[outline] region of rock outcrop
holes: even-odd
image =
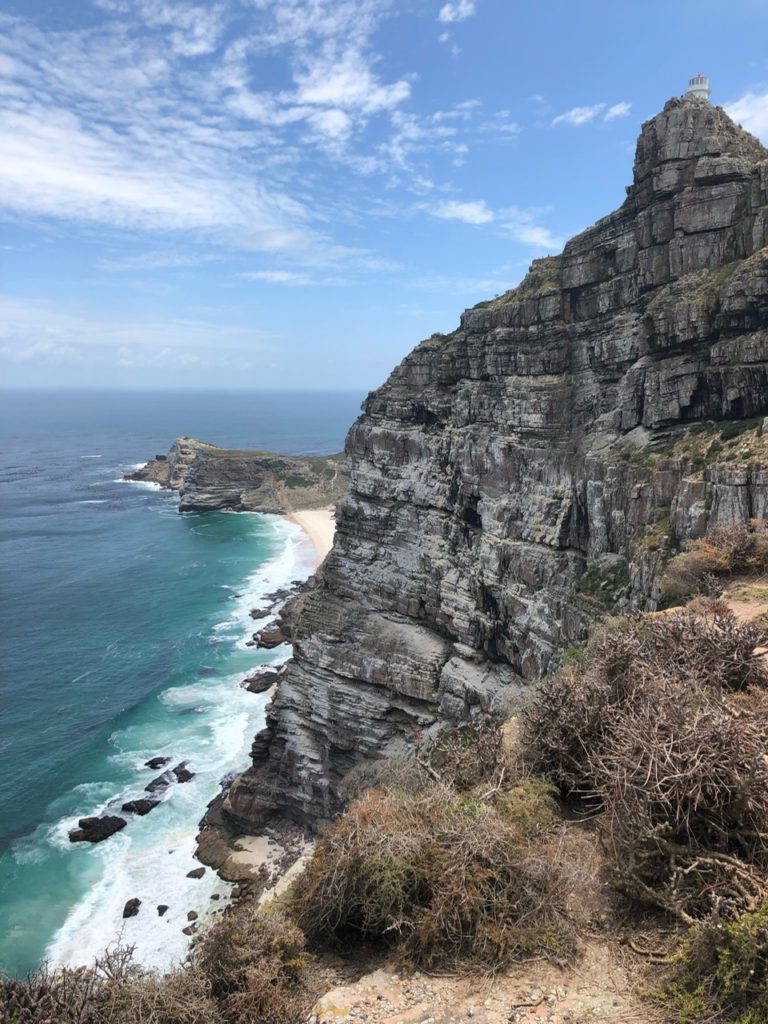
[[[143,467],[126,476],[127,480],[151,482],[179,492],[179,511],[196,512],[220,509],[282,513],[297,509],[321,508],[335,503],[348,492],[341,455],[321,456],[288,456],[270,452],[226,449],[191,438],[177,438],[167,455],[158,454]]]
[[[222,810],[236,828],[254,831],[275,813],[310,823],[330,816],[340,807],[340,782],[360,761],[402,752],[444,722],[459,720],[519,693],[527,681],[553,668],[563,648],[583,638],[591,620],[608,609],[656,608],[667,534],[684,541],[720,521],[768,516],[768,477],[761,418],[768,410],[768,151],[720,110],[700,100],[673,100],[641,130],[631,187],[621,208],[569,242],[561,255],[536,261],[519,288],[464,312],[458,330],[423,341],[368,400],[346,443],[351,492],[338,508],[336,540],[293,629],[294,657],[253,746],[253,766],[233,783]],[[744,431],[739,457],[723,461],[724,439]]]

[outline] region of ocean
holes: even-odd
[[[303,531],[279,517],[227,512],[179,515],[176,496],[149,485],[124,483],[120,477],[185,434],[225,446],[277,450],[290,453],[335,453],[358,413],[362,395],[346,393],[6,392],[0,395],[0,893],[0,970],[26,973],[46,957],[57,963],[87,963],[116,938],[135,945],[138,961],[163,969],[185,955],[187,911],[206,912],[212,893],[229,891],[209,869],[201,880],[190,879],[197,823],[224,779],[247,766],[251,741],[262,722],[266,696],[248,693],[239,683],[258,664],[286,660],[285,648],[261,652],[244,646],[254,627],[248,613],[267,593],[313,572],[316,556]],[[154,775],[143,763],[156,755],[189,762],[194,779],[171,787],[162,804],[101,844],[70,844],[67,833],[79,817],[106,812],[139,795]],[[123,921],[123,903],[134,895],[143,901],[139,915]],[[170,908],[161,919],[154,908],[161,902]]]

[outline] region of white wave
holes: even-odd
[[[74,504],[83,505],[100,504],[107,503],[109,499],[83,499],[81,500],[77,500]]]
[[[103,457],[102,454],[85,454],[78,457],[81,459],[99,459]]]
[[[112,483],[120,483],[131,484],[137,487],[152,490],[165,490],[160,484],[153,481],[141,481],[125,479],[124,477],[120,477],[113,479]]]
[[[187,878],[187,872],[198,865],[193,856],[198,822],[205,806],[218,792],[221,778],[246,766],[253,735],[263,726],[268,694],[253,695],[239,685],[249,667],[240,664],[243,655],[237,654],[238,670],[205,677],[162,691],[158,700],[171,712],[197,707],[206,712],[200,715],[169,714],[119,731],[110,736],[111,759],[135,773],[133,782],[118,793],[110,783],[91,783],[78,789],[79,815],[59,821],[50,831],[48,841],[88,864],[85,877],[94,879],[83,899],[71,911],[46,952],[55,964],[87,964],[117,938],[136,947],[136,961],[163,971],[184,958],[190,940],[182,933],[190,909],[202,918],[225,902],[210,900],[212,893],[228,894],[229,888],[209,868],[201,880]],[[267,523],[280,550],[236,588],[232,616],[212,629],[208,640],[231,644],[234,654],[257,627],[249,611],[294,581],[306,579],[317,565],[315,550],[300,527],[274,516],[260,516],[260,526]],[[153,777],[144,763],[157,754],[171,758],[168,767],[186,759],[195,776],[190,782],[171,784],[163,794],[163,802],[144,817],[130,817],[127,827],[100,845],[69,844],[68,832],[82,815],[113,812]],[[272,651],[248,649],[254,655],[250,665],[283,665],[291,656],[291,647],[285,645]],[[138,916],[123,920],[122,911],[127,900],[136,897],[142,901]],[[159,903],[170,907],[162,919],[156,911]]]

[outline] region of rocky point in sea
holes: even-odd
[[[180,437],[175,440],[167,454],[157,454],[146,464],[125,477],[129,481],[146,482],[179,492],[179,512],[199,512],[227,509],[281,514],[295,509],[323,508],[336,503],[347,491],[342,455],[290,456],[273,452],[225,449],[190,437]]]
[[[698,98],[672,99],[643,128],[637,144],[633,181],[620,208],[568,242],[560,255],[535,261],[519,287],[464,312],[456,331],[423,340],[368,400],[345,445],[351,491],[338,507],[336,539],[292,629],[294,655],[252,747],[253,765],[235,780],[220,805],[221,816],[237,831],[256,832],[277,815],[312,824],[333,815],[341,805],[340,782],[361,761],[404,752],[444,723],[461,720],[521,693],[530,680],[554,667],[562,650],[585,636],[591,622],[605,610],[655,609],[659,599],[660,531],[692,539],[717,522],[768,516],[768,467],[744,445],[731,461],[718,460],[718,445],[693,443],[730,430],[759,434],[768,404],[768,151],[721,110]]]

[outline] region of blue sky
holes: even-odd
[[[639,126],[700,69],[712,78],[714,99],[768,144],[768,1],[574,0],[226,0],[202,3],[186,0],[0,0],[0,372],[6,385],[369,388],[377,386],[420,338],[455,327],[461,309],[519,282],[532,258],[559,250],[565,240],[622,202]]]

